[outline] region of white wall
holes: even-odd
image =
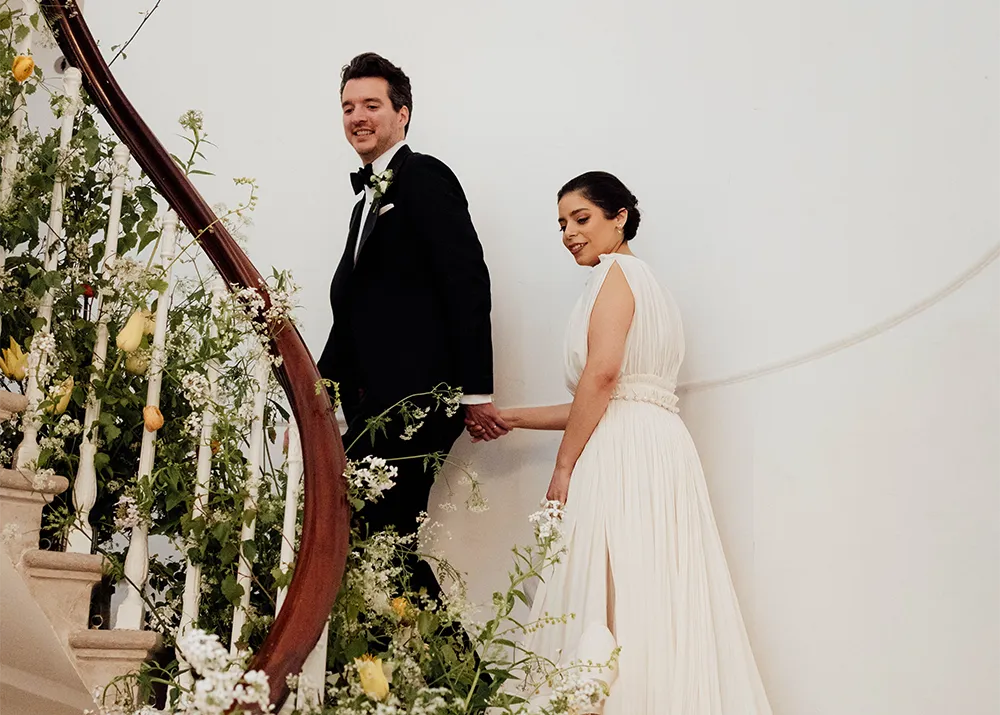
[[[329,326],[328,283],[344,244],[352,198],[346,174],[358,164],[340,131],[338,69],[358,51],[377,50],[402,65],[415,84],[411,145],[446,160],[464,181],[494,280],[498,399],[503,404],[563,401],[560,331],[586,274],[563,253],[556,230],[554,194],[563,181],[586,169],[603,168],[619,174],[640,198],[644,224],[634,249],[652,263],[685,312],[689,349],[684,379],[710,379],[789,357],[866,327],[916,302],[951,280],[998,241],[999,10],[995,2],[701,2],[509,2],[252,3],[173,0],[163,3],[115,71],[130,97],[161,138],[177,148],[175,118],[188,108],[201,108],[216,149],[208,155],[218,178],[200,181],[209,202],[237,199],[228,176],[257,176],[262,193],[248,250],[258,266],[290,268],[303,285],[302,331],[314,352],[322,349]],[[725,546],[775,711],[783,715],[984,714],[1000,711],[1000,380],[1000,269],[995,265],[945,302],[879,338],[829,358],[757,381],[688,395],[682,408],[702,453]],[[518,434],[495,445],[458,447],[487,481],[493,509],[485,515],[443,515],[456,539],[447,548],[470,575],[478,597],[501,585],[510,543],[529,534],[523,519],[545,492],[556,437]],[[153,1],[86,0],[86,15],[105,48],[125,41]]]

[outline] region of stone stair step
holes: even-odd
[[[40,477],[30,471],[0,468],[0,528],[3,544],[13,562],[17,564],[26,551],[37,548],[43,507],[55,496],[69,488],[69,481],[62,476]]]
[[[28,401],[26,396],[4,390],[0,390],[0,421],[9,419],[16,414],[24,411],[27,407]]]
[[[100,555],[59,552],[34,549],[25,552],[22,557],[20,568],[26,576],[32,594],[48,617],[55,631],[65,643],[71,633],[89,627],[90,604],[92,587],[100,581],[104,570],[104,557]]]
[[[161,635],[155,632],[118,629],[106,630],[78,630],[69,634],[68,644],[76,660],[78,672],[89,687],[103,689],[116,679],[138,670],[141,664],[151,659],[162,646],[163,640]],[[132,694],[134,683],[125,682],[116,690],[115,684],[109,687],[106,702],[115,702],[115,692],[121,695]],[[99,694],[96,700],[102,700]]]

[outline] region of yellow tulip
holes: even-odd
[[[146,317],[145,318],[146,311],[142,310],[136,310],[130,317],[123,328],[119,332],[116,338],[116,343],[119,349],[125,352],[130,353],[134,352],[139,346],[143,337]]]
[[[151,359],[151,355],[149,351],[145,350],[138,350],[128,355],[125,361],[125,368],[127,372],[136,375],[145,375],[149,367]]]
[[[20,55],[16,57],[12,64],[12,73],[16,81],[20,83],[29,78],[33,72],[35,65],[33,59],[29,56]]]
[[[150,405],[143,407],[143,416],[145,429],[150,432],[154,432],[162,427],[164,423],[164,418],[158,407]]]
[[[357,668],[361,685],[365,693],[374,700],[381,701],[389,694],[389,684],[380,658],[376,658],[367,654],[354,661]]]
[[[71,375],[58,387],[52,393],[53,400],[56,396],[60,397],[54,405],[49,407],[49,411],[57,415],[63,414],[68,407],[72,394],[74,386],[74,380]]]
[[[0,359],[0,370],[9,377],[17,381],[23,381],[27,374],[27,357],[19,345],[11,336],[10,341],[10,348],[1,350],[2,356]]]

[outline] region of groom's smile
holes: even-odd
[[[404,138],[409,118],[409,108],[401,105],[397,112],[389,95],[388,81],[380,77],[363,77],[349,80],[345,85],[341,96],[345,135],[361,159],[366,163],[370,163]]]

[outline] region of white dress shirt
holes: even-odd
[[[374,200],[374,189],[370,184],[366,184],[364,191],[364,203],[355,243],[356,245],[354,258],[356,263],[359,254],[361,234]],[[385,171],[398,150],[407,144],[404,139],[391,147],[372,162],[373,175],[378,175]],[[461,404],[487,404],[492,402],[492,395],[462,395]]]

